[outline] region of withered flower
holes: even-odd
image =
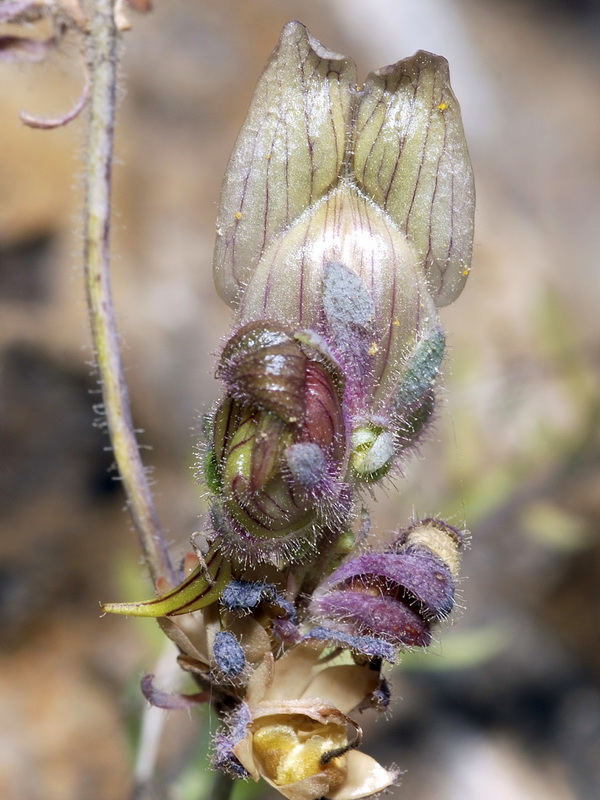
[[[352,800],[376,794],[394,783],[398,776],[397,772],[384,769],[372,758],[358,751],[362,735],[361,729],[348,714],[378,688],[378,673],[367,666],[351,665],[324,666],[318,663],[324,645],[299,644],[275,663],[270,653],[251,676],[243,712],[245,724],[244,735],[231,747],[231,754],[253,779],[263,778],[289,800],[314,800],[325,797],[335,800]],[[221,741],[222,750],[226,747],[226,738]]]

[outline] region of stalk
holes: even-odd
[[[139,537],[146,562],[155,586],[162,577],[174,585],[176,581],[136,438],[121,356],[110,283],[110,231],[111,185],[116,99],[117,63],[117,30],[114,17],[115,0],[96,0],[90,4],[89,53],[89,69],[91,77],[90,114],[85,179],[84,244],[85,280],[94,349],[102,391],[104,411],[115,460],[125,490],[128,508]]]

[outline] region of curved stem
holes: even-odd
[[[161,576],[172,584],[176,582],[136,439],[131,414],[127,386],[125,381],[110,286],[110,230],[111,178],[116,100],[117,50],[117,32],[114,16],[115,0],[96,0],[90,4],[89,54],[92,83],[90,99],[90,115],[85,180],[86,192],[84,228],[84,249],[86,290],[95,352],[102,388],[105,414],[115,459],[126,492],[128,507],[139,536],[145,557],[155,585]]]

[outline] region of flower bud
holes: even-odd
[[[356,84],[356,69],[352,60],[326,50],[299,22],[290,22],[284,28],[278,45],[269,60],[255,91],[251,106],[232,153],[224,179],[219,210],[213,266],[216,287],[222,298],[231,306],[236,307],[266,247],[309,207],[327,194],[338,179],[345,161],[352,100],[351,88]]]
[[[352,431],[352,443],[351,466],[357,478],[365,482],[375,482],[385,475],[392,467],[395,453],[393,433],[383,427],[370,422]]]
[[[356,87],[356,68],[351,60],[327,50],[298,22],[287,24],[255,92],[249,113],[232,154],[223,185],[214,260],[215,281],[223,298],[238,309],[241,322],[267,319],[298,328],[305,328],[324,338],[342,367],[348,386],[346,401],[350,415],[369,418],[394,412],[396,447],[401,448],[415,440],[432,412],[436,338],[439,333],[436,306],[451,302],[460,292],[470,269],[474,196],[473,179],[457,101],[451,91],[446,59],[423,52],[370,74],[361,90]],[[419,393],[410,392],[416,375]]]
[[[354,174],[358,185],[375,203],[381,207],[407,236],[422,263],[430,290],[438,306],[449,304],[461,293],[469,273],[472,249],[475,190],[472,171],[461,119],[460,108],[450,86],[448,64],[445,58],[419,50],[415,55],[370,73],[362,91],[355,123]]]
[[[403,373],[406,359],[420,341],[438,329],[437,312],[414,250],[390,218],[345,180],[338,187],[309,209],[265,252],[248,283],[239,312],[243,322],[266,319],[313,330],[324,338],[342,367],[348,387],[347,402],[352,413],[362,415],[387,412]]]
[[[449,615],[454,605],[455,583],[462,545],[462,536],[450,526],[435,520],[425,520],[400,535],[392,550],[380,553],[370,553],[349,559],[331,574],[320,587],[313,600],[313,615],[322,624],[329,620],[351,634],[380,637],[396,646],[427,646],[431,639],[431,626]]]
[[[244,563],[251,558],[266,560],[281,558],[285,561],[302,559],[315,541],[341,515],[328,513],[338,499],[337,481],[344,465],[346,434],[336,367],[329,363],[326,355],[298,339],[284,326],[268,322],[244,325],[226,344],[216,374],[226,382],[228,394],[214,416],[211,464],[215,474],[211,474],[211,485],[218,487],[219,498],[212,511],[218,541],[223,550]]]
[[[288,22],[256,88],[248,115],[234,148],[223,183],[214,256],[215,283],[223,299],[236,308],[267,251],[276,252],[300,217],[345,184],[356,198],[366,198],[385,213],[399,235],[410,242],[438,305],[449,303],[458,296],[468,275],[472,248],[474,193],[472,173],[458,103],[450,87],[447,60],[424,51],[370,74],[361,90],[356,87],[356,67],[350,59],[327,50],[298,22]],[[304,255],[299,248],[294,271],[304,273]],[[297,321],[303,312],[301,301],[289,319]],[[398,253],[398,271],[403,271],[402,258]],[[291,303],[298,303],[301,295],[293,294]],[[356,206],[359,216],[366,211]]]
[[[256,409],[270,414],[303,440],[315,443],[338,461],[344,450],[345,441],[338,366],[329,361],[326,354],[317,351],[282,325],[264,321],[250,323],[239,330],[226,344],[217,371],[217,376],[225,381],[230,395],[240,403],[238,410]]]

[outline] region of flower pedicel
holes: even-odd
[[[214,764],[235,777],[264,779],[290,800],[346,800],[370,796],[393,784],[398,776],[358,751],[362,731],[350,714],[356,707],[386,708],[390,692],[380,670],[405,647],[429,645],[432,627],[451,613],[464,534],[439,520],[418,521],[384,549],[370,551],[361,517],[362,487],[375,485],[398,466],[425,430],[432,415],[445,344],[436,309],[459,296],[470,270],[475,189],[458,104],[450,87],[446,60],[424,52],[372,73],[359,88],[353,61],[326,49],[297,22],[287,24],[259,82],[226,171],[219,210],[213,269],[217,291],[236,312],[236,326],[221,355],[216,371],[224,395],[207,422],[202,472],[213,497],[209,524],[180,585],[147,602],[104,605],[106,611],[154,617],[180,650],[179,662],[205,691],[193,698],[212,699],[223,725],[216,739]],[[164,706],[164,696],[147,685],[147,696]],[[346,652],[343,664],[331,658]]]

